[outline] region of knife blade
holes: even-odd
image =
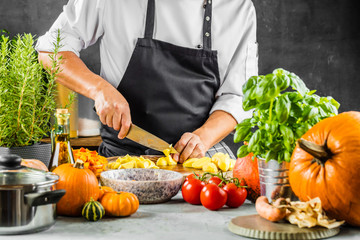
[[[170,144],[156,136],[139,127],[134,124],[132,124],[126,137],[127,138],[149,148],[162,152],[166,149],[170,149],[170,153],[178,153]]]

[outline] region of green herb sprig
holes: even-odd
[[[234,143],[245,142],[249,143],[240,147],[237,152],[237,156],[240,158],[245,156],[252,152],[256,156],[263,158],[267,161],[272,159],[276,160],[280,163],[284,161],[289,162],[297,140],[313,126],[321,120],[338,114],[339,103],[331,97],[320,97],[315,94],[315,90],[311,91],[307,88],[304,82],[296,75],[283,69],[276,69],[271,73],[266,75],[254,76],[248,79],[246,83],[242,86],[243,94],[243,110],[248,111],[253,110],[252,118],[245,119],[236,126],[234,138]]]
[[[55,98],[56,88],[55,84],[56,76],[60,71],[60,67],[61,58],[56,59],[55,57],[61,47],[60,42],[60,32],[58,32],[57,40],[54,44],[54,53],[52,57],[52,64],[51,71],[43,72],[43,67],[37,60],[38,55],[34,48],[34,35],[28,34],[18,35],[12,39],[6,35],[7,31],[1,31],[0,40],[0,146],[8,147],[23,146],[30,145],[39,141],[49,132],[50,128],[49,120],[52,116],[56,106]]]

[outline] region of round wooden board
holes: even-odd
[[[229,230],[235,234],[251,238],[262,239],[284,239],[288,240],[293,239],[321,239],[330,237],[335,235],[339,233],[340,229],[339,228],[329,229],[322,227],[304,228],[300,228],[296,225],[293,225],[289,223],[276,223],[266,220],[257,214],[255,215],[241,216],[231,219],[228,226]]]
[[[187,168],[182,166],[184,165],[180,164],[176,164],[178,165],[166,166],[159,166],[160,169],[175,171],[180,173],[184,176],[186,177],[187,176],[194,172],[197,173],[203,174],[205,172],[203,171],[198,169],[192,168]],[[156,162],[159,157],[164,157],[160,155],[141,155],[141,156],[154,162]],[[109,163],[115,161],[120,157],[118,156],[113,156],[115,157],[111,157],[107,158],[107,159]],[[228,177],[232,177],[232,171],[226,171],[228,172],[224,172],[224,176]]]

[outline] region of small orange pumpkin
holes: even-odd
[[[115,190],[108,186],[100,186],[99,189],[99,196],[98,200],[101,200],[104,194],[110,192],[116,192]]]
[[[292,154],[289,171],[289,180],[292,189],[301,201],[307,201],[311,198],[320,197],[323,208],[330,217],[339,220],[344,220],[348,223],[355,226],[360,226],[360,193],[359,189],[360,183],[360,112],[345,112],[333,117],[322,120],[305,133],[299,141]]]
[[[105,193],[101,200],[101,203],[105,209],[105,214],[108,216],[113,216],[120,217],[127,216],[131,215],[136,212],[139,207],[139,201],[136,195],[132,193],[126,192],[107,192],[109,193]]]
[[[247,191],[248,191],[247,198],[248,199],[254,203],[255,203],[256,199],[260,196],[260,183],[258,165],[257,158],[252,159],[253,155],[252,153],[251,153],[246,156],[242,158],[238,158],[235,164],[233,171],[233,176],[238,178],[240,181],[242,178],[245,180],[245,184],[248,186]]]
[[[48,169],[46,165],[41,161],[36,159],[22,159],[21,164],[21,165],[32,168],[39,169],[39,170],[48,171]]]
[[[57,174],[60,178],[58,183],[56,185],[56,189],[65,189],[66,193],[60,200],[57,204],[57,215],[74,216],[81,216],[82,206],[87,202],[91,200],[92,197],[94,201],[97,201],[99,196],[99,189],[97,177],[95,175],[90,169],[83,169],[83,163],[80,159],[74,164],[63,164],[55,168],[53,172]]]

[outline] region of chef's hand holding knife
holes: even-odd
[[[94,100],[95,100],[95,108],[101,122],[105,125],[119,131],[118,138],[121,139],[125,138],[130,128],[131,124],[131,118],[129,105],[125,98],[111,85],[105,83],[96,93]],[[181,138],[173,147],[180,153],[173,155],[174,160],[180,163],[189,158],[203,157],[208,149],[201,140],[199,136],[195,132],[193,133],[188,132],[183,134]]]
[[[204,157],[207,150],[225,137],[224,133],[226,134],[232,130],[229,126],[236,125],[235,119],[227,113],[222,111],[215,111],[210,116],[203,126],[202,126],[193,132],[187,132],[183,134],[179,140],[174,146],[178,153],[172,155],[173,159],[178,162],[181,163],[190,158],[199,158]],[[105,81],[103,86],[95,93],[95,107],[100,120],[103,124],[113,128],[117,131],[119,131],[118,138],[122,139],[126,137],[131,125],[131,118],[129,105],[125,98],[111,85]],[[228,128],[225,132],[221,126]],[[224,124],[226,121],[230,124]],[[220,122],[224,123],[219,125]]]
[[[95,108],[101,122],[105,125],[119,131],[118,138],[121,139],[125,138],[130,128],[131,124],[131,118],[129,105],[128,103],[121,93],[118,92],[112,85],[108,84],[103,84],[106,86],[101,87],[97,92],[94,99],[95,101]]]

